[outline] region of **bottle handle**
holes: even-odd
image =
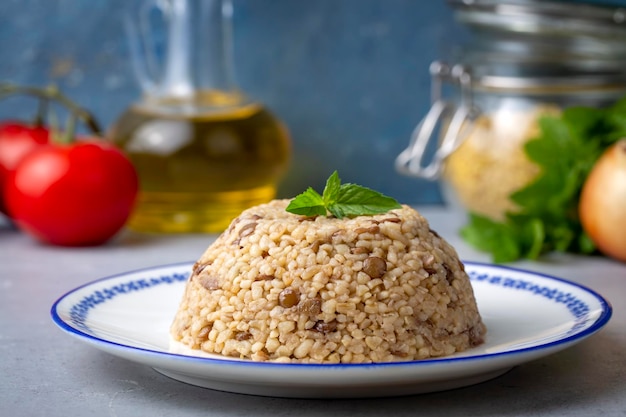
[[[125,24],[133,68],[137,79],[144,93],[155,95],[171,94],[177,96],[186,96],[193,91],[190,63],[191,45],[189,22],[190,15],[189,4],[187,0],[145,0],[141,4],[136,25],[128,15],[125,20]],[[159,12],[163,17],[167,30],[166,59],[164,65],[159,65],[157,57],[155,37],[149,14],[155,11]]]
[[[166,0],[147,0],[140,4],[136,23],[134,18],[128,13],[124,19],[124,26],[128,42],[132,67],[136,78],[140,86],[144,93],[152,94],[156,93],[158,89],[159,79],[158,75],[159,71],[156,54],[156,47],[152,34],[154,33],[150,19],[150,13],[156,9],[165,17],[168,13]]]
[[[432,80],[432,102],[430,110],[413,131],[408,147],[397,156],[395,163],[396,170],[405,175],[433,180],[438,178],[441,173],[445,160],[456,150],[465,139],[470,127],[481,112],[473,103],[471,92],[471,77],[469,73],[464,67],[457,65],[451,69],[444,63],[436,61],[431,65],[430,69]],[[435,129],[450,114],[452,115],[439,146],[428,164],[424,164],[426,149],[435,136]],[[442,99],[442,83],[447,80],[460,84],[462,95],[461,102],[458,108],[453,102]]]

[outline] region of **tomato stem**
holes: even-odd
[[[76,128],[76,122],[77,118],[75,113],[71,113],[69,116],[67,121],[65,125],[65,130],[61,136],[60,134],[57,140],[59,143],[68,144],[72,143],[74,136]]]
[[[21,86],[5,83],[0,84],[0,100],[13,95],[22,94],[38,97],[44,102],[56,101],[68,109],[74,116],[74,127],[76,119],[81,120],[90,131],[94,134],[100,136],[102,135],[102,130],[92,114],[78,105],[68,97],[63,94],[56,86],[49,86],[45,88],[40,88],[25,86]],[[42,122],[43,115],[39,113],[36,120],[36,124]],[[47,109],[47,102],[44,108]]]
[[[45,123],[45,116],[48,112],[49,106],[49,98],[39,98],[38,109],[34,120],[33,125],[37,127],[42,127]]]

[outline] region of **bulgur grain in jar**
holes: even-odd
[[[449,156],[443,169],[444,192],[448,201],[458,199],[457,203],[475,213],[501,220],[507,211],[516,211],[516,206],[508,196],[531,182],[539,172],[539,167],[527,158],[523,148],[529,140],[538,136],[539,130],[539,119],[544,116],[558,115],[561,111],[558,106],[540,104],[526,108],[499,108],[490,113],[480,115],[473,124],[465,140],[459,145],[458,149]]]

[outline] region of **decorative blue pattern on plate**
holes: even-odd
[[[611,307],[605,299],[588,288],[554,277],[506,267],[466,262],[466,269],[472,281],[480,311],[488,328],[487,340],[484,345],[449,357],[419,361],[372,364],[311,365],[245,361],[211,355],[198,356],[197,352],[186,350],[175,344],[170,345],[169,328],[193,263],[185,263],[130,272],[99,280],[76,289],[61,297],[52,307],[52,318],[64,331],[102,350],[124,358],[146,364],[175,379],[204,387],[234,392],[263,395],[297,397],[351,397],[401,395],[436,391],[464,386],[484,381],[500,375],[512,367],[566,348],[595,333],[607,323],[611,315]]]
[[[494,285],[500,285],[507,288],[528,291],[536,295],[542,296],[559,303],[565,304],[574,317],[579,318],[588,314],[590,309],[588,305],[570,292],[565,292],[556,288],[537,284],[527,280],[519,279],[514,279],[509,277],[493,276],[483,273],[480,274],[475,271],[469,271],[468,274],[472,281],[484,281]]]
[[[86,316],[90,310],[118,295],[127,294],[134,291],[139,291],[151,288],[157,285],[166,284],[171,284],[181,282],[185,282],[189,276],[189,273],[175,273],[171,275],[161,276],[157,278],[143,278],[133,281],[118,284],[101,290],[97,290],[92,293],[85,296],[77,303],[70,308],[70,322],[78,329],[89,331],[89,327],[85,325]]]

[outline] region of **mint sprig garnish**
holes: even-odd
[[[371,189],[351,183],[342,184],[336,170],[328,179],[322,195],[310,187],[304,192],[293,198],[285,210],[291,213],[312,217],[320,215],[325,216],[329,212],[337,218],[352,217],[362,215],[371,215],[383,213],[393,209],[401,208],[400,204],[394,199]]]

